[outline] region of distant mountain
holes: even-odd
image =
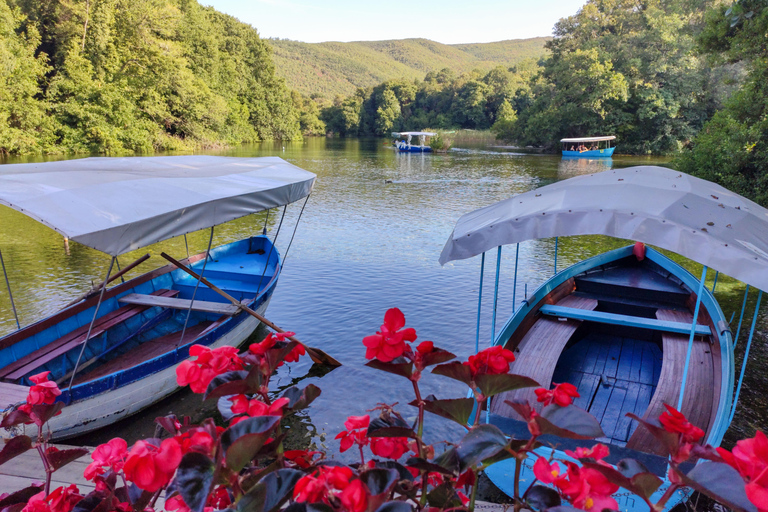
[[[427,72],[450,68],[458,74],[475,69],[486,71],[499,65],[509,67],[527,58],[538,58],[546,54],[544,46],[549,37],[540,37],[487,43],[448,45],[425,39],[411,39],[378,41],[306,43],[284,39],[265,39],[273,48],[276,74],[286,79],[288,87],[307,95],[315,93],[328,98],[351,95],[359,87],[372,86],[394,78],[423,79]]]

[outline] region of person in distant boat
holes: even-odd
[[[587,151],[586,150],[586,148],[581,142],[578,147],[578,151],[581,152]]]
[[[571,145],[570,150],[571,151],[575,151],[575,149],[573,145]]]

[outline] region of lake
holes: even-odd
[[[388,308],[399,307],[421,340],[428,340],[464,359],[475,351],[480,258],[439,265],[437,259],[459,215],[513,195],[572,176],[634,165],[665,165],[665,159],[619,156],[606,160],[565,159],[552,155],[528,155],[495,148],[455,149],[446,154],[398,154],[381,139],[364,140],[312,138],[303,143],[249,145],[209,154],[236,156],[279,156],[319,176],[302,216],[266,317],[312,346],[320,347],[344,364],[325,375],[306,358],[280,371],[275,387],[316,383],[324,392],[294,427],[298,442],[309,437],[335,451],[339,444],[333,440],[347,415],[360,415],[382,403],[399,403],[397,410],[410,420],[417,410],[407,405],[414,397],[408,380],[366,368],[362,338],[377,331]],[[110,258],[73,242],[66,250],[61,236],[8,208],[0,208],[0,244],[22,326],[52,313],[104,278]],[[765,377],[760,370],[766,359],[764,317],[758,325],[762,332],[754,350],[736,419],[724,445],[766,426]],[[118,434],[131,440],[153,434],[153,417],[170,412],[200,416],[211,409],[211,403],[201,409],[199,397],[181,392],[145,414],[80,441],[92,445]],[[555,239],[521,243],[516,299],[518,303],[555,272]],[[557,268],[561,269],[584,258],[627,243],[602,237],[580,237],[558,240]],[[271,236],[276,234],[282,212],[272,212],[268,217],[262,213],[216,228],[214,246],[260,232],[266,222]],[[513,310],[512,297],[515,249],[509,246],[502,253],[497,324],[500,329]],[[479,347],[488,347],[491,338],[492,300],[496,255],[494,250],[486,258]],[[119,257],[123,266],[149,251],[153,257],[130,276],[161,265],[160,251],[179,257],[187,255],[184,239],[176,239]],[[421,380],[422,393],[445,398],[462,397],[466,391],[461,384],[446,378],[427,374]],[[721,276],[716,291],[726,316],[741,309],[743,287]],[[462,430],[439,418],[429,417],[425,428],[429,442],[457,438]],[[276,243],[285,256],[302,203],[288,206]],[[16,329],[4,282],[0,282],[0,335]],[[204,251],[209,237],[207,231],[188,236],[189,252]],[[700,266],[687,262],[687,267],[700,276]]]

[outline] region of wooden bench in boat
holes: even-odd
[[[681,409],[690,422],[708,432],[711,413],[716,406],[714,393],[715,371],[711,345],[707,339],[694,338],[684,398]],[[656,390],[643,417],[647,419],[657,419],[665,410],[664,403],[677,408],[688,343],[689,336],[675,333],[663,333],[662,337],[663,343],[663,363]],[[644,427],[638,427],[627,442],[627,448],[648,453],[663,454],[657,441]],[[656,314],[660,320],[692,323],[693,318],[691,312],[659,309]]]
[[[511,366],[510,372],[530,377],[539,383],[542,387],[549,388],[558,359],[570,339],[580,324],[579,320],[569,319],[562,321],[555,319],[540,317],[524,336],[519,345],[519,350],[516,354],[516,360]],[[491,412],[506,417],[520,419],[513,409],[503,402],[506,400],[515,401],[527,400],[540,410],[533,388],[527,388],[507,392],[497,395],[492,401]],[[597,305],[597,301],[593,299],[580,297],[573,295],[569,295],[560,300],[558,304],[570,308],[584,310],[593,310]]]
[[[684,322],[640,317],[568,307],[559,305],[545,305],[540,308],[541,313],[547,315],[555,317],[589,321],[629,327],[634,327],[674,333],[689,334],[692,327],[692,322]],[[708,325],[696,325],[695,335],[708,336],[712,334]]]
[[[36,369],[84,343],[88,332],[89,325],[87,324],[53,341],[8,365],[0,369],[0,378],[13,382],[17,381]],[[90,339],[100,336],[109,329],[137,315],[151,307],[147,305],[130,305],[118,308],[97,319],[91,331]],[[153,292],[152,296],[163,297],[173,297],[180,292],[176,290],[161,289]]]
[[[232,316],[240,310],[236,305],[229,303],[224,303],[198,300],[192,301],[188,299],[151,295],[137,294],[133,293],[125,296],[119,299],[119,302],[129,304],[147,306],[155,306],[159,307],[185,310],[190,309],[190,304],[192,310],[197,311]]]

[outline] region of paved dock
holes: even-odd
[[[5,463],[0,466],[0,493],[11,493],[30,486],[34,483],[45,483],[45,473],[43,463],[37,450],[33,448]],[[77,485],[80,491],[84,495],[92,491],[95,487],[92,482],[87,481],[83,475],[84,470],[91,461],[90,453],[85,455],[54,472],[52,476],[51,490],[55,489],[60,486],[67,486],[73,483]],[[62,450],[76,447],[56,444],[55,446]]]

